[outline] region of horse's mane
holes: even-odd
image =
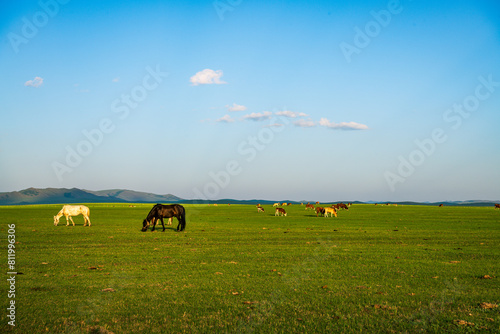
[[[149,221],[156,216],[156,214],[158,210],[161,206],[161,205],[162,204],[158,203],[156,204],[155,204],[148,214],[146,220]]]

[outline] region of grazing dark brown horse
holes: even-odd
[[[165,227],[164,223],[163,218],[167,218],[176,217],[179,223],[177,227],[177,231],[184,231],[186,223],[185,214],[185,210],[183,206],[178,204],[166,205],[160,204],[156,204],[151,210],[143,222],[142,232],[146,232],[148,228],[151,223],[153,232],[155,229],[155,223],[158,218],[161,222],[163,227],[163,231],[165,231]]]

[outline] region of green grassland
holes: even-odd
[[[53,225],[53,217],[62,205],[45,205],[0,207],[0,229],[5,272],[9,272],[7,264],[7,244],[8,224],[15,224],[16,250],[15,270],[22,273],[16,276],[16,327],[8,325],[7,313],[9,285],[5,279],[1,282],[2,306],[0,332],[39,333],[334,333],[498,332],[500,328],[499,307],[485,308],[480,303],[500,304],[500,211],[489,207],[450,207],[353,205],[349,211],[340,211],[337,218],[321,217],[299,205],[286,206],[288,217],[275,217],[272,206],[264,206],[265,212],[260,214],[252,205],[186,205],[187,223],[186,232],[176,232],[177,221],[164,232],[139,232],[152,204],[89,204],[92,227],[83,227],[83,217],[73,218],[77,226],[65,226],[64,216],[57,227]]]

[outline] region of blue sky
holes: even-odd
[[[93,190],[121,188],[164,194],[171,193],[184,198],[219,198],[328,201],[392,201],[401,200],[434,201],[479,199],[500,200],[500,7],[497,1],[282,1],[110,1],[98,2],[42,0],[0,3],[0,91],[0,158],[1,192],[19,190],[30,187],[75,187]]]

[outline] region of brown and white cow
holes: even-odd
[[[286,211],[282,208],[276,208],[275,215],[275,216],[279,216],[279,215],[283,216],[287,216],[287,215]]]
[[[310,209],[314,210],[314,205],[307,203],[309,204],[306,204],[305,210]]]
[[[500,204],[495,204],[495,209],[500,209]]]
[[[258,213],[259,212],[264,212],[264,208],[263,208],[259,206],[257,206]]]

